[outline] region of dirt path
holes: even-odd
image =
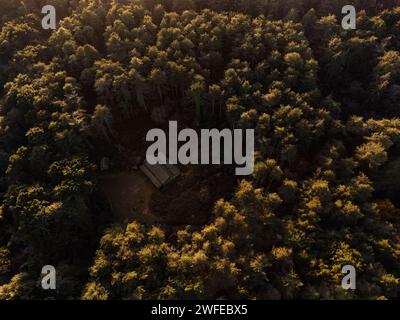
[[[116,174],[103,174],[100,178],[100,186],[106,195],[111,206],[116,220],[120,222],[128,222],[134,220],[148,224],[152,224],[157,221],[157,218],[150,213],[149,206],[150,199],[152,194],[156,189],[139,170],[133,172],[123,172]]]

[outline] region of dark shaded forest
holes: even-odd
[[[0,299],[399,299],[400,295],[400,1],[285,0],[0,0]],[[139,129],[132,133],[130,128],[165,126],[171,118],[193,128],[254,128],[256,139],[255,171],[250,177],[232,177],[232,167],[200,168],[184,183],[156,193],[150,205],[160,216],[155,224],[136,220],[117,222],[99,184],[99,160],[105,153],[114,158],[119,170],[127,170],[125,155],[131,146],[139,153],[145,145]],[[57,272],[57,290],[44,291],[40,285],[42,265],[55,265]],[[342,266],[352,264],[357,269],[357,290],[344,290],[341,286]],[[43,30],[41,9],[46,3],[57,7],[57,30]],[[356,30],[343,30],[341,8],[352,3],[358,11]]]

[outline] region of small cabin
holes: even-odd
[[[177,166],[169,164],[156,164],[154,165],[150,164],[145,160],[143,164],[140,166],[140,170],[144,173],[157,188],[161,188],[173,180],[181,174]]]

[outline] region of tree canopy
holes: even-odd
[[[400,9],[393,0],[368,6],[365,1],[279,0],[87,0],[81,1],[45,0],[57,8],[57,30],[42,30],[41,24],[43,0],[0,1],[0,299],[72,298],[85,299],[398,299],[400,295],[400,65]],[[98,156],[104,151],[122,153],[124,139],[121,122],[137,128],[142,123],[165,125],[169,118],[178,118],[192,128],[254,128],[256,138],[255,170],[251,177],[223,181],[232,191],[221,194],[206,185],[198,192],[182,187],[164,211],[174,218],[153,223],[133,220],[122,223],[113,220],[112,211],[99,187]],[[54,293],[40,289],[40,270],[44,264],[53,264],[57,269],[59,287]],[[340,24],[342,6],[350,3],[357,7],[357,30],[343,30]],[[343,290],[341,269],[348,263],[357,269],[357,290]],[[189,201],[197,197],[209,212],[197,220]],[[185,218],[173,210],[176,202],[187,204]],[[232,175],[231,168],[218,167],[216,175]],[[201,185],[206,176],[194,178]]]

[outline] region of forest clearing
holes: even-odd
[[[103,174],[100,178],[100,186],[107,198],[116,220],[116,221],[123,222],[136,220],[142,223],[155,224],[157,221],[156,217],[152,216],[149,207],[149,202],[152,194],[155,190],[155,188],[140,171],[134,172],[123,172],[116,174]]]

